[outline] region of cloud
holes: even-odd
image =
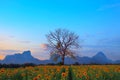
[[[49,59],[50,57],[50,56],[47,51],[43,51],[39,50],[40,51],[32,51],[34,57],[39,59],[42,60]]]
[[[0,49],[0,59],[2,59],[7,55],[8,55],[14,54],[22,51],[18,50],[6,50]]]
[[[30,41],[18,41],[21,43],[26,43],[27,44],[32,42]]]
[[[15,38],[15,36],[9,35],[0,35],[0,41],[4,41],[9,40]]]
[[[15,36],[11,35],[10,34],[9,38],[15,38]]]
[[[48,44],[42,43],[41,45],[40,43],[40,48],[44,50],[48,50],[50,46]]]
[[[0,56],[1,54],[4,55],[9,54],[13,54],[21,51],[19,50],[6,50],[0,49]]]
[[[112,47],[120,47],[119,43],[120,45],[120,37],[115,37],[113,38],[105,38],[98,40],[97,44],[98,42],[98,46],[99,44],[102,45]]]
[[[90,56],[91,57],[98,53],[100,51],[104,52],[106,56],[110,59],[115,60],[119,60],[120,58],[120,53],[119,55],[120,51],[120,47],[118,43],[120,42],[120,39],[118,38],[114,38],[116,39],[101,39],[99,43],[95,45],[90,44],[92,45],[83,45],[81,51],[80,49],[78,53],[81,53],[78,55],[83,56]]]
[[[40,59],[41,60],[49,59],[50,57],[49,50],[50,52],[50,46],[49,45],[45,43],[41,43],[39,46],[33,47],[30,49],[33,54],[32,55],[36,58]]]
[[[33,54],[33,56],[41,60],[49,59],[50,55],[49,56],[49,51],[47,47],[47,44],[40,44],[40,46],[32,48],[31,51]]]
[[[120,7],[120,3],[115,3],[117,4],[110,4],[102,6],[97,9],[97,11],[102,11],[113,8]]]

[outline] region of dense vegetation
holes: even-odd
[[[26,63],[24,64],[0,64],[0,68],[17,68],[22,67],[33,66],[37,66],[35,64],[31,63]]]
[[[36,66],[32,67],[32,66],[27,67],[13,68],[0,68],[0,80],[119,80],[120,78],[120,65],[82,65],[80,66]]]

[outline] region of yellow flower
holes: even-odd
[[[25,75],[25,73],[20,74],[24,77]]]
[[[41,78],[41,74],[37,74],[39,75],[36,77]]]
[[[33,80],[38,80],[38,78],[36,77],[34,77]]]
[[[96,74],[96,78],[99,78],[99,74]]]
[[[86,76],[87,76],[87,74],[84,70],[83,75]]]
[[[66,77],[67,76],[65,72],[63,72],[62,75],[62,77]]]
[[[46,76],[46,80],[50,80],[50,76]]]

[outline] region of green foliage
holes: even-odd
[[[69,67],[68,78],[66,79],[71,80],[75,80],[72,78],[74,78],[73,74],[72,69],[73,68]]]

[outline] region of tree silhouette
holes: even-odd
[[[54,58],[57,60],[59,56],[60,57],[61,57],[62,62],[61,60],[62,65],[64,65],[64,62],[65,56],[69,56],[73,58],[75,58],[74,53],[72,50],[72,49],[77,48],[81,47],[80,46],[78,42],[79,36],[74,33],[69,31],[70,30],[62,29],[58,29],[53,32],[49,32],[46,36],[49,44],[52,49],[50,52],[51,56],[55,54],[60,55]]]

